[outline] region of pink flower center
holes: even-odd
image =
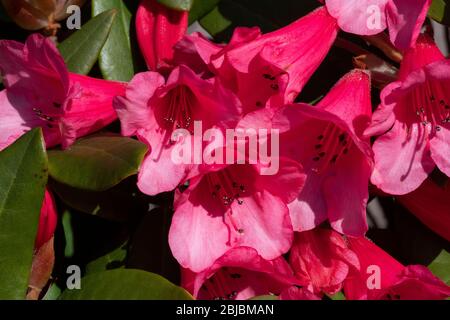
[[[433,84],[427,81],[423,86],[413,92],[414,106],[416,106],[414,111],[415,113],[416,122],[421,124],[425,127],[430,128],[430,133],[441,131],[443,125],[450,123],[450,101],[446,100],[445,96],[440,84]]]
[[[239,205],[243,205],[245,201],[241,199],[242,195],[247,192],[245,184],[241,184],[234,180],[230,173],[226,170],[222,170],[222,171],[211,173],[206,176],[207,182],[213,199],[216,199],[227,209],[225,214],[228,219],[231,226],[236,232],[240,234],[244,234],[244,229],[238,225],[240,225],[237,217],[233,214],[233,210],[231,208],[232,203],[236,202]]]
[[[241,195],[246,192],[245,185],[239,183],[233,180],[233,178],[230,173],[225,170],[209,174],[207,177],[208,184],[210,188],[212,197],[221,201],[224,206],[230,206],[235,200],[239,205],[243,205],[243,200],[240,199]]]
[[[347,155],[350,149],[353,146],[353,142],[347,133],[334,124],[328,124],[323,133],[316,137],[318,143],[314,146],[313,167],[312,171],[316,173],[320,173],[327,169],[331,165],[335,165],[343,156]]]
[[[59,123],[61,116],[61,112],[62,104],[60,103],[54,102],[52,107],[50,108],[54,109],[54,112],[50,111],[51,112],[45,112],[41,109],[37,108],[32,109],[36,116],[40,119],[44,121],[45,121],[47,127],[50,129],[57,127]]]
[[[206,280],[202,288],[202,294],[213,300],[235,300],[238,292],[233,289],[233,286],[235,289],[235,286],[231,285],[242,278],[242,274],[240,274],[238,270],[228,270],[228,268],[222,268],[213,275],[210,279]]]
[[[191,90],[187,87],[183,85],[179,85],[174,89],[169,92],[167,109],[164,115],[164,120],[167,126],[166,129],[170,131],[173,131],[177,129],[185,129],[190,130],[192,125],[192,121],[191,117],[192,111],[192,102],[194,101],[195,97]]]

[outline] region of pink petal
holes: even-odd
[[[325,0],[326,6],[330,15],[337,19],[339,27],[346,32],[361,35],[374,35],[379,33],[386,29],[386,23],[385,8],[389,0]]]
[[[63,147],[69,146],[78,138],[95,132],[105,127],[117,119],[117,115],[112,105],[114,97],[125,93],[126,88],[126,84],[122,83],[97,79],[75,74],[70,74],[70,79],[72,88],[76,88],[74,93],[67,104],[63,106],[64,114],[61,121],[62,135],[62,143]]]
[[[359,270],[359,262],[356,256],[347,246],[341,235],[331,230],[322,228],[318,228],[313,230],[304,232],[296,233],[295,240],[290,254],[289,261],[294,271],[296,276],[301,282],[312,286],[314,293],[320,294],[322,291],[329,294],[334,294],[342,289],[342,284],[347,277],[350,269]]]
[[[115,97],[113,104],[121,123],[122,134],[125,136],[131,136],[136,135],[138,131],[142,129],[149,130],[155,125],[156,120],[151,121],[152,117],[149,101],[157,89],[165,84],[165,79],[158,73],[152,72],[143,73],[137,74],[128,85],[125,96],[119,96]]]
[[[360,137],[369,124],[372,113],[371,98],[371,82],[370,75],[366,71],[358,69],[354,69],[341,78],[338,82],[316,106],[334,114],[347,123],[348,127],[358,136]]]
[[[44,244],[50,240],[53,236],[56,228],[58,216],[54,199],[51,193],[46,189],[41,211],[38,229],[36,238],[35,243],[35,249],[37,250]]]
[[[291,269],[283,258],[279,258],[271,261],[263,259],[254,249],[246,247],[238,247],[228,251],[221,257],[209,268],[202,272],[196,274],[186,269],[182,271],[182,286],[192,292],[194,296],[200,299],[213,298],[221,291],[221,297],[226,298],[234,291],[233,299],[240,300],[251,298],[258,295],[273,293],[275,291],[280,291],[296,282]],[[201,290],[206,283],[205,288],[214,287],[213,293],[211,290]]]
[[[414,46],[426,17],[429,8],[433,0],[390,0],[386,6],[387,20],[391,41],[398,49],[407,49]]]
[[[412,124],[409,129],[404,128],[406,125],[397,121],[391,131],[377,139],[373,147],[375,155],[375,168],[371,178],[372,183],[382,190],[387,193],[399,195],[406,194],[418,188],[431,172],[435,166],[434,162],[431,157],[428,144],[425,135],[425,130],[421,124]]]
[[[366,218],[366,207],[369,196],[368,187],[370,177],[372,170],[371,164],[360,150],[356,148],[351,148],[346,161],[339,161],[334,175],[327,176],[323,183],[323,192],[327,202],[328,217],[332,227],[337,231],[344,234],[354,236],[363,236],[368,229]]]
[[[338,30],[335,21],[327,12],[325,8],[320,8],[286,27],[259,37],[255,40],[235,48],[226,53],[226,59],[232,68],[241,73],[256,72],[255,68],[251,69],[253,59],[260,54],[260,62],[252,65],[256,66],[259,65],[258,70],[265,64],[268,68],[272,69],[275,67],[281,70],[285,70],[289,75],[289,84],[285,93],[285,102],[293,102],[306,83],[323,60],[328,52],[335,39]],[[269,74],[268,79],[277,78],[279,74]],[[266,77],[264,69],[260,76]],[[256,86],[256,90],[260,90]]]
[[[432,230],[450,242],[450,210],[447,209],[450,208],[450,184],[448,184],[443,188],[435,184],[431,179],[427,179],[419,188],[411,193],[395,198],[405,207],[421,221]]]
[[[176,208],[169,233],[169,244],[173,255],[183,268],[187,268],[195,272],[200,272],[208,268],[220,257],[232,247],[236,244],[230,237],[230,233],[223,220],[223,209],[217,201],[211,197],[205,195],[209,195],[209,189],[203,184],[201,184],[189,194],[188,200],[183,202]]]
[[[188,21],[188,12],[184,11],[178,11],[170,9],[165,6],[160,4],[155,0],[141,0],[136,16],[136,24],[137,38],[142,52],[147,63],[148,68],[153,71],[159,70],[159,69],[168,65],[173,57],[173,47],[183,36],[187,29]]]

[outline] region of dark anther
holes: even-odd
[[[313,161],[317,161],[316,162],[320,160],[320,157],[315,157],[314,156]]]
[[[55,108],[60,108],[61,106],[61,104],[56,102],[54,102],[53,105]]]
[[[47,127],[51,129],[53,128],[53,125],[49,124],[47,124]]]
[[[215,188],[217,191],[221,189],[221,186],[217,184],[216,186],[215,184]]]
[[[241,275],[237,273],[233,273],[235,274],[230,274],[230,277],[233,279],[237,279],[241,278]]]
[[[326,154],[325,152],[320,152],[319,155],[319,157],[323,158]]]
[[[340,142],[343,142],[345,140],[346,136],[346,135],[347,134],[343,133],[338,136],[340,137],[338,137]]]
[[[315,149],[320,149],[322,146],[322,144],[317,144],[316,146],[315,144]]]
[[[279,90],[279,85],[277,84],[271,84],[270,88],[271,86],[271,90],[272,89],[276,91]]]
[[[348,148],[346,148],[343,150],[343,154],[346,155],[348,152]]]
[[[441,131],[441,127],[440,126],[436,126],[436,131],[439,131],[437,132]]]
[[[257,101],[256,104],[257,107],[262,107],[262,102],[261,101]]]
[[[319,135],[317,138],[319,140],[321,140],[325,137],[323,135]]]
[[[440,105],[445,105],[445,101],[444,100],[440,100]]]
[[[245,233],[244,232],[244,229],[238,229],[237,232],[241,234]]]
[[[402,297],[398,294],[397,294],[393,296],[396,298],[394,299],[400,300],[401,298]]]
[[[450,109],[450,105],[445,105],[445,109],[449,110]]]
[[[430,96],[430,101],[434,102],[435,101],[435,97],[434,96]]]
[[[241,200],[238,199],[237,201],[239,205],[241,205],[245,202],[242,200]]]
[[[263,78],[268,79],[268,80],[272,79],[272,76],[269,74],[263,74]]]
[[[331,160],[331,163],[336,163],[337,159],[338,159],[338,155],[334,155]]]

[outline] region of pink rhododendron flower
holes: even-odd
[[[197,69],[201,60],[208,65],[213,73],[219,76],[226,86],[238,95],[243,104],[245,113],[249,112],[267,105],[276,107],[286,103],[293,102],[306,83],[326,56],[337,35],[338,29],[336,22],[327,12],[325,8],[321,8],[285,27],[262,36],[258,28],[236,28],[233,37],[227,46],[214,45],[200,35],[196,34],[184,38],[181,44],[177,44],[177,49],[184,52],[184,60],[187,56],[196,63]]]
[[[335,231],[319,227],[313,230],[296,233],[294,242],[290,252],[289,262],[301,284],[307,286],[310,291],[319,294],[323,292],[329,294],[333,295],[342,289],[343,283],[351,269],[355,271],[359,270],[359,261],[355,254],[348,248],[346,243],[342,236]]]
[[[376,300],[380,299],[397,300],[428,300],[445,299],[450,296],[450,287],[432,274],[425,266],[415,265],[405,267],[380,248],[364,237],[360,238],[348,238],[349,248],[357,255],[360,262],[360,271],[349,276],[345,283],[344,289],[346,298],[350,300],[359,299],[363,299]]]
[[[330,15],[336,18],[339,26],[344,31],[360,35],[374,35],[382,32],[388,27],[392,43],[400,49],[406,49],[413,46],[419,34],[432,0],[325,0],[326,6]]]
[[[0,67],[3,77],[3,81],[6,89],[0,92],[0,116],[2,120],[0,124],[0,149],[4,148],[13,142],[24,133],[34,127],[42,127],[47,147],[51,147],[60,144],[66,147],[73,143],[77,138],[96,131],[113,122],[117,117],[112,106],[112,100],[115,95],[124,93],[126,84],[96,79],[69,73],[62,58],[52,42],[40,35],[34,34],[28,38],[25,44],[4,40],[0,41]]]
[[[248,247],[239,247],[230,250],[216,260],[210,267],[199,273],[195,273],[187,269],[183,269],[182,274],[182,286],[194,295],[195,298],[202,300],[246,300],[256,296],[273,294],[278,295],[284,290],[298,283],[298,281],[293,277],[293,273],[289,265],[282,257],[272,260],[266,260],[259,255],[256,250]]]
[[[191,179],[188,189],[177,197],[175,204],[175,210],[169,235],[169,242],[173,255],[184,268],[188,268],[195,272],[200,272],[211,266],[219,257],[232,248],[242,246],[254,248],[263,259],[272,260],[289,250],[292,242],[293,232],[287,205],[293,199],[303,186],[305,177],[299,164],[289,160],[280,159],[280,169],[276,175],[261,176],[259,166],[247,164],[240,164],[230,165],[218,170],[203,174]]]
[[[370,120],[371,113],[370,90],[370,77],[365,71],[355,70],[343,77],[320,103],[315,107],[304,104],[288,105],[276,111],[264,110],[253,112],[240,122],[254,123],[272,121],[274,129],[280,129],[280,154],[300,162],[307,174],[305,186],[294,202],[289,204],[290,214],[295,231],[305,231],[313,229],[328,219],[335,230],[348,235],[362,235],[367,231],[366,214],[366,205],[368,197],[368,183],[372,168],[372,154],[368,139],[362,138],[362,133]]]
[[[178,11],[170,9],[154,0],[141,0],[136,16],[136,29],[138,42],[148,67],[150,70],[155,71],[169,66],[173,57],[173,47],[182,37],[186,31],[188,26],[188,11]]]
[[[114,102],[115,107],[122,124],[122,135],[127,136],[137,135],[139,139],[147,144],[151,150],[141,167],[138,182],[139,188],[145,193],[151,195],[173,190],[183,181],[194,174],[194,159],[188,164],[178,164],[173,159],[173,152],[183,141],[173,141],[172,135],[176,129],[186,129],[193,134],[195,121],[201,121],[203,130],[226,123],[237,123],[241,113],[240,104],[235,95],[213,79],[209,81],[202,79],[185,66],[181,65],[173,70],[166,82],[159,73],[151,72],[138,74],[130,83],[125,97],[117,97]]]
[[[402,196],[398,196],[396,199],[422,222],[432,230],[450,242],[450,184],[448,183],[443,187],[436,185],[431,179],[427,179],[418,189],[408,194]]]
[[[35,243],[35,250],[38,250],[40,248],[53,237],[56,228],[57,222],[57,212],[55,203],[52,194],[46,189],[45,193],[39,221],[38,229],[36,238]]]
[[[379,188],[387,193],[399,195],[406,194],[418,188],[436,166],[446,175],[450,175],[450,62],[445,59],[432,40],[425,36],[419,38],[416,48],[406,52],[400,71],[398,80],[385,88],[381,95],[381,104],[374,114],[372,124],[366,133],[368,135],[381,135],[376,141],[373,147],[375,155],[375,168],[371,180]]]

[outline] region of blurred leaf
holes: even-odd
[[[435,259],[428,267],[433,274],[438,277],[444,282],[448,285],[450,285],[450,253],[445,250],[442,250],[440,254]]]
[[[119,247],[105,255],[89,263],[86,267],[86,274],[96,273],[97,272],[101,272],[113,269],[124,268],[125,264],[125,260],[127,256],[127,245],[126,243],[119,246]]]
[[[175,285],[158,275],[139,270],[129,269],[117,269],[96,273],[87,276],[81,279],[82,286],[81,290],[65,290],[61,296],[61,300],[193,300],[192,296],[183,289]]]
[[[129,220],[136,212],[140,212],[147,206],[148,197],[145,197],[138,191],[135,178],[130,181],[127,180],[112,188],[105,191],[97,192],[83,190],[71,187],[53,180],[49,180],[52,189],[65,204],[78,211],[118,222],[124,222]]]
[[[48,173],[47,172],[47,161],[41,129],[35,129],[25,134],[12,145],[0,153],[0,299],[25,299],[32,262],[35,241]]]
[[[75,247],[74,242],[74,238],[72,224],[72,217],[70,211],[67,210],[63,213],[62,218],[62,224],[64,233],[65,245],[64,252],[64,256],[67,258],[72,258],[74,255],[74,249]]]
[[[250,299],[248,300],[262,301],[266,301],[279,300],[279,297],[275,295],[260,295],[262,296],[257,296]]]
[[[134,74],[134,70],[130,36],[131,14],[130,12],[122,0],[92,0],[92,16],[94,17],[108,10],[113,9],[117,10],[117,15],[112,25],[112,27],[107,40],[100,53],[99,60],[100,67],[103,77],[108,80],[127,81],[131,80]]]
[[[321,4],[315,0],[280,0],[276,1],[270,0],[222,0],[213,10],[199,21],[203,28],[204,28],[219,41],[228,41],[235,27],[241,26],[250,27],[256,26],[260,27],[263,32],[269,32],[286,25],[309,13]]]
[[[11,20],[5,10],[1,1],[0,2],[0,21],[8,22],[12,21]]]
[[[196,0],[198,1],[194,1],[193,5],[189,13],[189,24],[191,24],[200,19],[213,10],[221,0]]]
[[[432,19],[448,26],[450,25],[450,0],[433,0],[432,4],[429,10],[428,15]]]
[[[74,33],[64,41],[60,43],[58,47],[64,59],[69,70],[72,72],[85,75],[89,73],[99,56],[100,52],[104,45],[107,39],[117,13],[117,10],[112,9],[93,18],[89,21],[79,30]]]
[[[339,292],[333,295],[329,295],[328,297],[333,300],[346,300],[346,299],[343,293],[341,292]]]
[[[194,0],[156,0],[160,3],[170,8],[181,11],[189,11],[191,8],[193,4]],[[205,1],[203,0],[196,0],[199,1]]]
[[[130,138],[111,136],[97,136],[80,140],[68,149],[64,151],[56,150],[49,151],[49,170],[51,177],[57,181],[79,189],[95,191],[104,191],[116,185],[126,178],[137,173],[144,156],[147,151],[147,147],[142,143]]]
[[[56,283],[52,283],[49,287],[45,295],[44,294],[43,300],[57,300],[59,296],[60,296],[62,291],[58,286]]]
[[[127,267],[131,268],[144,270],[158,274],[175,283],[179,283],[180,273],[179,265],[172,254],[167,240],[171,222],[171,211],[167,208],[169,203],[173,203],[172,197],[167,200],[163,208],[155,208],[143,216],[132,237],[130,243],[129,255],[127,261]]]

